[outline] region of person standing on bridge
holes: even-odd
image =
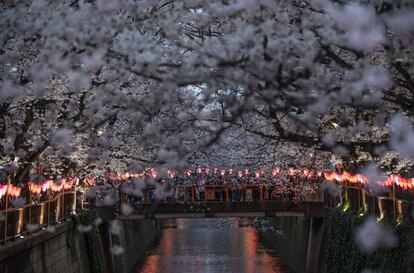
[[[197,190],[198,192],[198,197],[199,201],[204,202],[205,198],[205,180],[203,179],[202,179],[198,180]]]
[[[231,180],[231,201],[234,202],[238,201],[238,192],[239,184],[237,179],[236,176],[232,176],[234,177]]]

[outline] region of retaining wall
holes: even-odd
[[[117,235],[111,234],[110,236],[111,246],[118,245],[122,247],[123,251],[122,255],[112,255],[113,272],[120,273],[125,273],[136,272],[136,269],[140,263],[144,260],[146,251],[150,249],[155,242],[160,230],[161,225],[159,221],[150,219],[152,220],[124,220],[120,221],[121,228],[122,232]]]
[[[264,231],[259,232],[261,242],[268,247],[277,251],[278,255],[283,259],[293,273],[306,273],[306,267],[309,235],[309,231],[311,219],[306,217],[278,217],[276,218],[268,218],[268,228]]]
[[[5,246],[0,246],[0,272],[5,273],[89,273],[88,254],[87,255],[83,234],[79,233],[73,226],[71,222],[59,225],[53,233],[40,232],[25,239],[14,242],[10,242]]]

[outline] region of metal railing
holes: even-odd
[[[111,193],[116,196],[116,204],[120,205],[124,203],[133,204],[170,203],[193,203],[208,202],[215,203],[219,202],[256,203],[271,201],[293,201],[297,202],[306,201],[324,202],[327,207],[334,207],[344,203],[344,208],[349,209],[356,213],[373,213],[379,218],[394,217],[394,219],[401,217],[407,218],[414,207],[414,202],[387,196],[377,196],[368,190],[357,187],[347,186],[339,186],[340,192],[337,196],[330,195],[326,189],[318,194],[304,194],[299,189],[282,187],[276,184],[240,184],[236,187],[229,184],[222,185],[205,185],[201,188],[196,185],[166,187],[166,194],[161,198],[155,198],[156,187],[152,186],[147,186],[142,189],[139,197],[126,193],[122,188]],[[102,200],[106,195],[91,197],[85,201],[86,195],[78,190],[57,193],[55,196],[48,195],[48,199],[18,207],[0,211],[3,219],[0,223],[0,242],[4,244],[21,236],[25,236],[29,234],[64,221],[72,214],[83,208],[92,208],[106,205]]]
[[[351,210],[353,213],[362,215],[369,214],[374,214],[378,219],[391,218],[395,220],[399,218],[404,219],[412,219],[412,211],[414,211],[414,201],[398,198],[393,194],[389,196],[378,194],[364,188],[349,186],[339,186],[339,193],[336,195],[330,194],[328,189],[323,192],[324,197],[323,200],[327,207],[335,207],[341,204],[344,210]]]
[[[194,185],[169,186],[165,187],[163,196],[157,196],[155,186],[148,186],[142,189],[140,196],[130,195],[126,191],[121,189],[119,198],[121,203],[128,202],[130,197],[134,200],[141,203],[164,202],[196,202],[203,201],[207,202],[211,201],[234,202],[239,202],[262,201],[268,200],[279,201],[318,201],[318,194],[304,194],[300,189],[298,190],[293,188],[291,189],[277,185],[238,184],[236,187],[228,184],[222,185],[204,185],[200,190],[200,186]]]
[[[4,222],[0,222],[0,241],[3,245],[8,241],[12,241],[19,237],[23,237],[29,234],[64,221],[73,213],[82,208],[84,202],[78,202],[77,197],[79,193],[76,191],[67,191],[65,192],[57,193],[56,196],[49,196],[47,201],[35,202],[23,206],[5,209],[0,211]]]

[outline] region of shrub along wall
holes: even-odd
[[[73,220],[76,226],[81,225],[88,226],[92,227],[91,231],[83,233],[86,244],[86,248],[88,257],[89,267],[89,273],[103,273],[106,271],[104,267],[104,255],[101,249],[101,247],[98,229],[94,224],[94,219],[96,219],[96,215],[95,211],[91,211],[85,210],[76,215],[72,216],[72,220]]]
[[[388,273],[414,273],[414,223],[411,221],[399,221],[398,224],[393,221],[389,221],[389,224],[395,227],[397,237],[399,243],[397,247],[386,249],[382,249],[368,255],[361,252],[356,243],[354,235],[357,228],[364,220],[366,216],[357,216],[343,207],[340,207],[329,210],[326,214],[326,242],[324,242],[326,253],[326,259],[324,271],[327,273],[357,273],[367,268],[375,272]]]

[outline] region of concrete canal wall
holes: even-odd
[[[77,231],[72,223],[59,225],[54,233],[50,233],[42,232],[25,239],[13,242],[9,242],[6,246],[0,246],[0,272],[5,273],[90,273],[88,263],[88,255],[86,251],[85,242],[83,235]]]
[[[310,233],[311,219],[306,217],[278,217],[274,218],[267,218],[268,224],[266,231],[259,231],[261,242],[268,247],[277,251],[278,255],[282,258],[289,268],[292,273],[306,273],[309,237]]]
[[[111,252],[113,267],[113,272],[120,273],[127,273],[134,272],[139,264],[143,262],[146,251],[150,249],[154,244],[162,226],[159,221],[151,219],[152,220],[129,220],[119,221],[119,226],[122,231],[118,234],[111,234],[110,237],[112,247],[120,246],[123,251],[122,255],[114,255],[116,251]]]
[[[113,230],[112,219],[107,219],[98,227],[93,224],[97,214],[92,211],[85,211],[73,217],[65,223],[57,226],[55,232],[49,233],[42,231],[12,242],[8,242],[5,246],[0,245],[0,273],[126,273],[133,272],[145,256],[145,252],[151,248],[157,237],[161,224],[155,220],[134,220],[116,221],[118,230]],[[89,226],[93,229],[83,234],[78,231],[78,225]]]

